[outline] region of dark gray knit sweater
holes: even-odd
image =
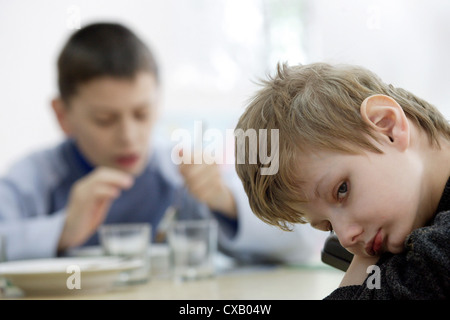
[[[377,264],[380,268],[380,289],[371,288],[366,283],[368,279],[363,284],[338,288],[324,299],[330,300],[347,299],[372,300],[395,299],[450,299],[450,178],[446,185],[433,221],[427,226],[414,230],[407,238],[405,242],[405,251],[400,254],[394,255],[387,253],[381,256]]]

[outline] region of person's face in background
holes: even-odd
[[[96,166],[104,166],[114,168],[138,176],[144,169],[151,151],[150,143],[151,135],[157,116],[159,93],[157,81],[151,73],[141,72],[131,79],[125,78],[103,77],[97,78],[80,85],[76,93],[65,106],[61,99],[53,100],[53,107],[57,115],[60,126],[67,135],[75,140],[80,150],[90,163]]]

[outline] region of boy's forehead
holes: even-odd
[[[297,156],[299,167],[298,173],[301,177],[306,178],[311,176],[315,174],[318,170],[320,171],[323,167],[327,166],[329,162],[333,160],[333,155],[331,152],[327,152],[318,150],[312,150],[307,152],[303,152]]]
[[[299,174],[302,176],[307,176],[312,174],[318,171],[323,171],[323,169],[328,168],[344,161],[346,161],[353,156],[366,154],[363,150],[358,151],[354,148],[355,152],[347,152],[314,148],[312,148],[306,151],[299,152],[296,159],[297,159],[299,164],[300,170]]]
[[[147,104],[155,104],[158,96],[158,86],[155,77],[148,73],[142,73],[133,78],[122,78],[106,76],[94,79],[80,85],[74,99],[79,100],[93,108],[102,110],[114,108],[116,106],[128,105],[137,106]]]
[[[332,151],[321,151],[315,150],[315,151],[304,153],[298,156],[298,165],[295,174],[297,175],[299,184],[307,197],[312,199],[316,194],[316,188],[325,178],[334,174],[340,169],[340,165],[344,160],[343,155]]]

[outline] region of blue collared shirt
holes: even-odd
[[[94,168],[81,153],[73,140],[66,140],[55,148],[33,154],[16,164],[7,175],[0,180],[0,234],[7,235],[7,255],[10,260],[17,259],[56,256],[59,238],[65,221],[65,208],[68,202],[71,189],[75,182],[89,174]],[[204,205],[196,201],[183,186],[180,177],[176,175],[171,163],[162,163],[158,150],[154,150],[142,174],[136,177],[132,187],[124,191],[112,204],[105,219],[104,224],[124,222],[146,222],[152,224],[152,230],[156,229],[168,207],[176,202],[180,205],[179,218],[202,218],[211,216],[209,209]],[[237,222],[216,212],[212,214],[218,219],[223,230],[232,236],[237,231]],[[87,246],[98,245],[99,241],[97,232],[82,245]],[[153,239],[157,232],[152,232]]]

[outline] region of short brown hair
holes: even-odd
[[[123,78],[132,78],[140,71],[147,71],[154,75],[157,81],[159,80],[159,74],[157,64],[153,54],[147,45],[142,42],[131,30],[121,24],[113,23],[93,23],[78,30],[70,37],[60,53],[57,63],[58,71],[58,85],[61,98],[67,102],[77,91],[79,85],[95,78],[105,76],[109,76]]]
[[[236,163],[236,170],[243,184],[253,211],[262,221],[279,227],[284,230],[290,230],[290,224],[306,223],[302,213],[298,211],[296,204],[305,199],[300,186],[298,155],[311,147],[347,153],[358,153],[364,150],[381,152],[370,140],[376,138],[369,126],[360,116],[360,106],[367,97],[376,94],[382,94],[392,97],[403,109],[407,117],[426,132],[431,143],[439,147],[439,137],[443,136],[450,140],[450,127],[448,122],[434,106],[403,89],[386,84],[374,73],[360,66],[348,65],[332,65],[324,63],[316,63],[308,65],[289,66],[279,64],[275,76],[262,81],[262,87],[253,98],[238,122],[236,129],[256,129],[279,130],[279,172],[273,175],[260,175],[260,169],[263,165],[259,162],[255,164],[248,163],[240,164]]]

